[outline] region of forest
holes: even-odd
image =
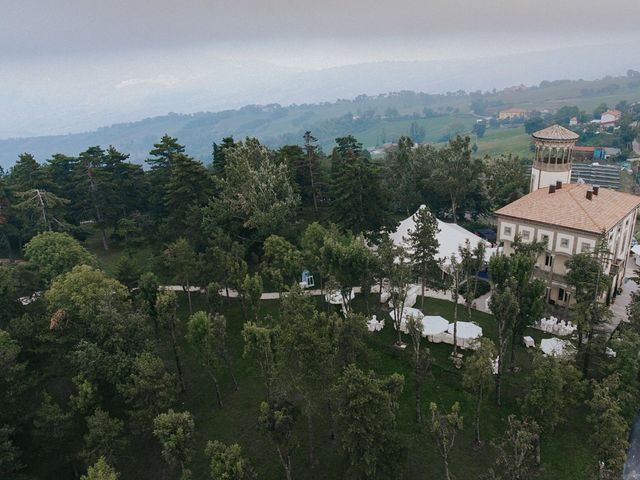
[[[276,479],[349,478],[362,479],[421,478],[552,479],[620,479],[630,426],[640,405],[640,297],[633,300],[627,321],[609,339],[596,333],[609,311],[590,299],[608,283],[599,249],[572,257],[570,281],[578,302],[571,314],[582,339],[573,360],[543,356],[522,346],[523,334],[539,341],[543,333],[530,327],[545,314],[544,286],[532,273],[543,244],[517,244],[514,255],[493,257],[487,268],[492,294],[487,313],[476,308],[484,252],[461,246],[446,276],[434,254],[438,248],[436,217],[474,229],[485,227],[492,211],[528,193],[525,165],[516,157],[475,158],[469,137],[456,136],[441,146],[417,145],[407,136],[385,158],[373,159],[353,135],[338,137],[327,155],[307,130],[299,144],[270,149],[254,138],[225,138],[213,145],[213,160],[208,166],[186,154],[180,139],[165,135],[156,141],[143,167],[115,148],[89,147],[77,156],[54,154],[42,164],[25,152],[0,180],[0,477],[8,479]],[[426,342],[417,323],[410,318],[403,333],[398,320],[411,283],[424,287],[415,305],[425,314],[477,322],[486,333],[474,350]],[[421,207],[407,250],[394,244],[388,236],[402,219]],[[368,332],[366,322],[374,316],[387,321],[382,331]],[[304,270],[314,275],[313,291],[299,284]],[[340,296],[339,306],[324,301],[325,294]],[[426,295],[426,291],[444,293],[445,298]]]

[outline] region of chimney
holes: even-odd
[[[549,184],[549,191],[548,189],[549,194],[550,194],[554,193],[556,189],[555,185],[551,184],[550,186]]]
[[[562,181],[558,180],[556,182],[555,189],[558,190],[562,188]]]
[[[586,196],[587,200],[592,200],[593,192],[592,190],[587,190],[586,192]]]
[[[599,185],[593,185],[592,189],[593,191],[593,195],[595,195],[597,196],[599,192],[599,187],[600,189]]]

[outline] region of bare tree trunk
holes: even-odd
[[[312,467],[316,465],[316,461],[314,443],[314,429],[313,420],[311,412],[311,408],[308,406],[307,410],[307,425],[308,447],[308,461],[310,466]]]
[[[317,200],[317,196],[315,186],[315,181],[313,172],[312,163],[311,159],[309,157],[308,166],[309,170],[311,187],[312,193],[313,205],[314,203],[314,210],[316,214],[318,211]]]
[[[449,470],[448,460],[448,456],[447,454],[443,454],[444,466],[445,472],[445,476],[446,480],[451,480],[451,476]]]
[[[172,346],[178,377],[182,392],[185,392],[186,390],[183,377],[183,370],[182,372],[181,362],[178,349],[177,341],[175,331],[175,318],[171,323],[171,328]]]
[[[101,231],[101,239],[103,246],[104,250],[107,251],[109,250],[109,247],[106,235],[104,228],[102,228]]]
[[[453,345],[453,350],[452,354],[455,356],[457,353],[457,333],[458,305],[457,298],[454,304],[454,324]]]
[[[223,408],[223,403],[220,390],[218,381],[215,375],[211,374],[211,376],[214,382],[216,393],[217,401],[220,408]]]
[[[333,410],[333,405],[331,401],[331,398],[327,398],[327,408],[330,418],[331,422],[330,423],[330,438],[333,442],[336,438],[336,435],[337,429],[335,416]]]
[[[423,276],[421,278],[421,294],[422,298],[421,299],[421,308],[423,311],[424,307],[425,291],[425,280],[424,273]]]
[[[291,472],[291,459],[289,455],[284,454],[279,446],[276,447],[278,454],[278,455],[285,471],[286,478],[287,480],[291,480],[292,479]]]
[[[502,369],[502,349],[499,349],[498,361],[498,365],[497,372],[495,380],[496,392],[496,405],[501,407],[501,391]],[[500,344],[500,338],[499,341]]]
[[[188,281],[186,284],[186,286],[183,286],[183,290],[187,293],[189,310],[190,315],[193,315],[192,300],[191,295],[191,291],[190,286]]]
[[[480,414],[482,398],[483,394],[482,389],[482,385],[480,387],[476,404],[475,421],[475,442],[478,447],[481,443],[480,436]]]
[[[454,224],[457,224],[457,213],[456,215],[457,208],[457,204],[453,197],[451,198],[452,212],[453,220]]]
[[[225,362],[228,370],[232,378],[233,384],[234,382],[234,387],[235,391],[239,391],[239,386],[236,377],[234,373],[231,359],[227,357],[225,357]]]
[[[512,335],[512,339],[510,351],[510,366],[509,368],[511,372],[515,372],[515,349],[517,334],[518,333],[514,330]]]
[[[587,336],[583,359],[583,374],[586,378],[589,369],[591,352],[590,353],[591,347],[591,343],[593,335],[593,326],[587,331]]]
[[[415,402],[416,402],[415,406],[416,420],[418,424],[422,424],[421,403],[421,382],[418,377],[419,377],[418,366],[416,366],[416,370],[415,375],[416,375],[415,382]]]

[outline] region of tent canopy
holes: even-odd
[[[470,322],[457,322],[457,337],[461,339],[474,339],[482,336],[482,328],[475,324]],[[448,327],[447,332],[453,335],[455,326],[452,322]]]
[[[441,333],[446,332],[449,326],[449,322],[444,318],[440,316],[423,316],[423,336],[429,336],[436,335]]]
[[[554,338],[547,338],[541,340],[540,347],[544,354],[547,355],[561,357],[571,354],[573,347],[570,342],[553,337]]]
[[[491,244],[482,238],[463,228],[456,224],[446,223],[438,219],[437,222],[439,231],[437,234],[437,239],[439,243],[439,250],[435,259],[443,261],[445,265],[450,263],[450,258],[453,254],[459,262],[460,258],[457,247],[464,246],[468,241],[471,249],[476,248],[479,243],[484,243],[486,247],[485,259],[486,263],[495,252],[495,248],[491,248]],[[396,231],[391,234],[391,238],[395,245],[405,247],[410,254],[412,252],[408,242],[410,232],[415,231],[416,227],[415,217],[417,213],[401,221]],[[421,205],[418,210],[425,208],[425,205]]]

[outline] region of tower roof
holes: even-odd
[[[539,131],[533,133],[532,136],[536,139],[544,140],[567,141],[574,141],[578,139],[579,135],[568,129],[559,125],[555,124]]]

